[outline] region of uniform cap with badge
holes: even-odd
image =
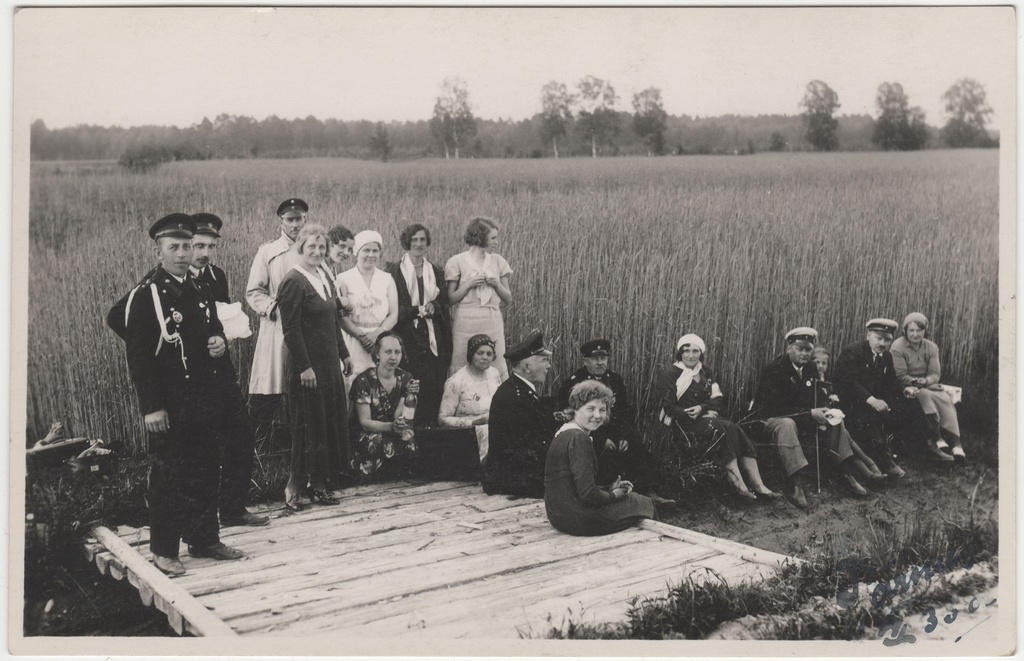
[[[813,348],[818,337],[818,333],[815,329],[808,327],[797,327],[786,333],[785,338],[787,345],[797,344],[799,346],[805,348]]]
[[[308,212],[308,206],[306,202],[298,198],[290,198],[281,203],[277,209],[277,215],[282,216],[291,211],[299,211],[304,214]]]
[[[898,328],[897,322],[893,320],[885,318],[875,318],[870,320],[866,324],[867,330],[883,334],[886,334],[891,338],[895,333]]]
[[[191,216],[183,213],[172,213],[157,220],[151,227],[149,231],[150,237],[155,240],[166,237],[183,238],[192,239],[196,231],[196,225]]]
[[[540,331],[534,331],[523,341],[506,350],[505,357],[508,361],[514,363],[536,355],[550,356],[553,353],[544,346],[543,335]]]
[[[209,213],[198,213],[191,216],[194,222],[196,234],[205,234],[220,238],[219,232],[223,225],[223,221],[216,215]]]
[[[595,357],[601,355],[606,356],[610,355],[610,341],[606,339],[594,339],[584,343],[581,347],[581,352],[584,357]]]

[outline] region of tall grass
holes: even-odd
[[[281,199],[297,195],[311,204],[310,220],[382,232],[388,261],[399,258],[398,234],[407,223],[424,222],[433,232],[432,260],[441,265],[463,247],[462,234],[469,217],[482,214],[495,218],[501,226],[501,252],[511,263],[513,302],[504,312],[509,343],[538,327],[555,344],[555,382],[577,367],[579,343],[594,336],[611,338],[614,369],[623,374],[645,422],[652,418],[652,387],[659,371],[669,364],[675,338],[688,331],[700,334],[735,411],[749,399],[760,366],[782,351],[781,334],[795,325],[813,325],[832,349],[861,338],[865,319],[882,315],[899,319],[916,309],[933,320],[932,338],[941,346],[945,381],[966,386],[964,408],[995,407],[998,348],[997,289],[997,156],[993,150],[905,154],[761,154],[750,157],[641,158],[381,163],[338,160],[220,161],[168,164],[156,173],[142,175],[92,169],[77,174],[65,164],[33,163],[30,216],[28,432],[39,435],[58,416],[73,433],[135,443],[143,436],[120,341],[103,324],[106,311],[154,262],[145,229],[159,216],[173,211],[217,213],[227,222],[217,260],[230,276],[233,299],[241,299],[251,260],[259,244],[277,236],[275,209]],[[243,382],[247,382],[255,336],[232,347]]]

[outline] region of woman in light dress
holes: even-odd
[[[902,326],[904,334],[893,343],[890,350],[896,375],[903,387],[914,387],[914,397],[927,419],[930,435],[928,442],[933,451],[951,453],[955,460],[964,461],[965,455],[961,440],[957,413],[953,400],[940,383],[941,369],[938,345],[925,337],[930,323],[921,312],[911,312],[905,319]]]
[[[503,257],[493,252],[499,246],[497,224],[488,218],[478,217],[472,220],[465,231],[464,240],[470,249],[449,258],[444,271],[452,311],[452,360],[448,375],[453,374],[467,364],[465,348],[472,336],[484,333],[495,341],[496,366],[503,380],[509,376],[505,359],[505,337],[501,303],[510,303],[512,299],[509,287],[509,277],[513,271]]]
[[[479,334],[470,338],[466,351],[467,365],[459,370],[446,381],[439,411],[439,422],[443,427],[460,428],[474,427],[477,439],[481,466],[484,462],[488,448],[488,427],[489,411],[493,395],[502,382],[500,374],[493,364],[495,357],[495,341],[485,334]]]
[[[350,389],[353,379],[367,369],[374,366],[371,351],[377,338],[381,333],[392,330],[398,320],[398,299],[394,280],[391,275],[377,267],[381,259],[382,237],[377,231],[365,230],[355,235],[353,250],[356,261],[356,266],[338,275],[338,295],[352,307],[351,314],[342,321],[345,343],[351,357],[352,367],[351,375],[346,378],[346,389]]]

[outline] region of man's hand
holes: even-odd
[[[211,358],[218,358],[224,355],[226,348],[226,341],[221,335],[210,336],[208,340],[208,348]]]
[[[619,441],[618,448],[618,452],[625,452],[629,449],[629,444],[627,440],[623,439]]]
[[[824,408],[815,408],[811,409],[810,413],[814,421],[820,425],[824,425],[827,424],[827,419],[825,415],[826,409]]]
[[[617,451],[617,447],[613,440],[610,439],[606,439],[604,446],[607,451]]]
[[[712,410],[708,410],[704,415],[703,417],[708,418],[716,418],[718,417],[718,413],[716,411]]]
[[[166,433],[170,428],[167,411],[163,409],[144,415],[144,424],[148,432],[153,433]]]
[[[489,414],[484,413],[476,418],[472,421],[473,426],[480,426],[488,424]]]
[[[884,413],[889,411],[890,409],[889,405],[883,400],[878,399],[872,396],[870,396],[866,401],[869,406],[874,410],[879,413]]]
[[[300,381],[302,386],[306,388],[313,389],[317,388],[317,381],[315,373],[311,366],[300,374]]]
[[[684,413],[692,419],[696,419],[700,415],[701,411],[701,405],[698,405],[684,409]]]

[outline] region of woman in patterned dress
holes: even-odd
[[[384,331],[376,338],[372,351],[372,358],[376,365],[365,370],[354,379],[349,393],[350,405],[349,433],[352,440],[352,468],[366,475],[374,473],[383,466],[384,461],[398,456],[415,454],[416,448],[411,421],[404,419],[405,402],[410,395],[419,395],[419,382],[399,366],[402,359],[403,347],[401,338],[393,331]]]

